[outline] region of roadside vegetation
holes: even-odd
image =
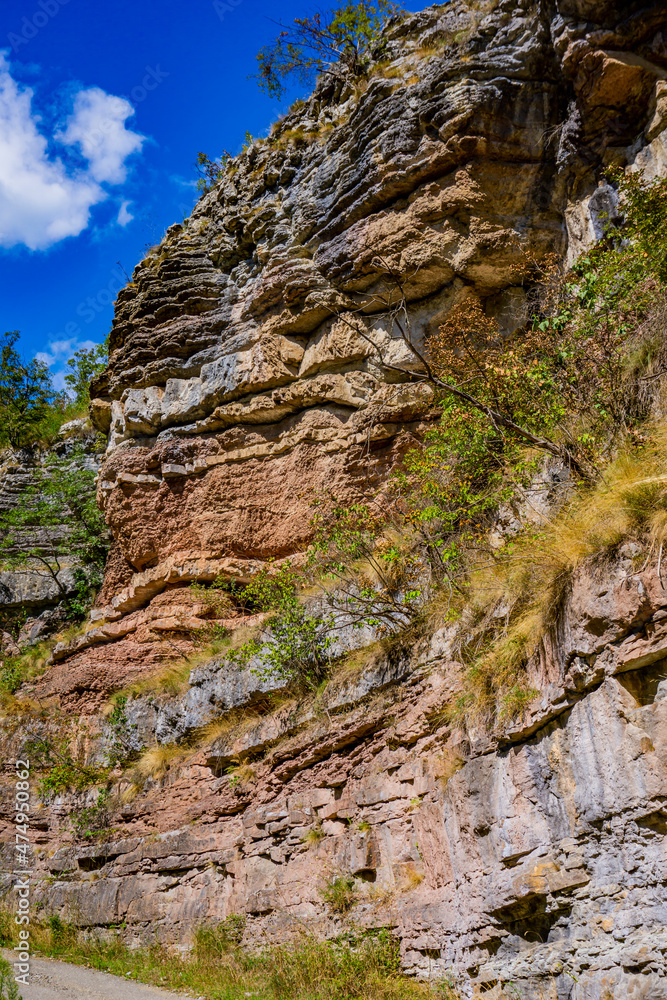
[[[454,994],[448,983],[423,983],[400,974],[399,945],[386,930],[372,933],[349,934],[331,941],[320,941],[305,933],[292,945],[271,946],[252,953],[241,946],[245,918],[235,915],[215,926],[201,927],[195,931],[192,952],[183,957],[157,941],[149,947],[130,949],[123,943],[119,932],[109,934],[103,939],[81,934],[74,925],[63,922],[57,915],[41,920],[31,920],[31,945],[41,954],[117,974],[133,980],[173,990],[188,990],[207,1000],[236,1000],[240,996],[258,1000],[357,1000],[361,997],[371,997],[375,1000],[453,1000]],[[10,948],[16,941],[16,930],[11,914],[0,914],[0,944]]]

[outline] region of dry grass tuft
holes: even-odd
[[[587,561],[609,557],[622,542],[635,539],[644,545],[649,560],[652,554],[660,560],[667,536],[667,421],[653,427],[649,439],[641,449],[625,449],[607,466],[598,484],[574,494],[558,513],[537,532],[527,533],[506,547],[497,560],[475,567],[471,575],[467,616],[471,639],[462,648],[464,659],[473,664],[467,675],[468,691],[461,706],[466,716],[483,717],[494,713],[504,719],[520,713],[535,694],[526,686],[524,667],[547,634],[555,629],[576,570]]]
[[[409,891],[416,888],[423,883],[425,876],[424,872],[416,868],[414,864],[407,862],[402,865],[401,876],[401,882],[399,887],[401,891]]]
[[[456,750],[445,749],[436,761],[435,777],[444,792],[449,782],[454,775],[465,766],[466,761]]]
[[[149,694],[161,693],[175,695],[184,690],[190,673],[192,669],[192,663],[185,661],[170,664],[147,676],[140,678],[112,696],[112,702],[119,697],[138,697]]]
[[[182,761],[193,752],[191,748],[177,744],[169,744],[167,745],[156,745],[143,752],[133,769],[136,774],[145,780],[150,777],[155,778],[164,776],[170,764],[176,761]]]

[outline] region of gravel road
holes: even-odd
[[[23,1000],[192,1000],[192,997],[143,985],[130,980],[83,967],[46,959],[31,959],[30,986],[19,986]],[[4,956],[11,962],[13,958],[10,952],[4,952]]]

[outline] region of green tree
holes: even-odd
[[[292,25],[277,24],[282,29],[274,41],[260,50],[257,56],[259,69],[256,75],[260,89],[272,97],[280,98],[284,94],[286,81],[293,79],[308,86],[317,73],[327,72],[339,78],[346,78],[364,73],[370,61],[371,49],[379,40],[381,29],[388,19],[400,11],[400,5],[392,0],[362,0],[356,3],[348,2],[342,6],[315,13],[305,18],[296,18]]]
[[[39,427],[51,408],[60,400],[53,387],[47,365],[35,359],[29,362],[23,360],[16,348],[20,335],[17,330],[0,335],[0,445],[20,448],[32,444],[38,436]]]
[[[104,342],[89,349],[83,348],[77,350],[67,363],[71,371],[65,375],[65,382],[73,399],[73,405],[78,409],[87,409],[90,402],[90,384],[92,379],[103,371],[108,361],[108,345]]]
[[[204,195],[213,189],[223,176],[226,166],[232,158],[230,152],[224,151],[219,160],[213,160],[204,152],[197,153],[196,168],[199,177],[197,183],[197,189],[200,193],[200,195]]]
[[[43,464],[34,468],[30,485],[17,496],[13,508],[0,514],[0,558],[8,569],[25,569],[37,567],[54,581],[62,598],[68,596],[60,575],[66,560],[76,559],[85,569],[78,570],[78,600],[71,602],[72,610],[78,613],[84,611],[88,591],[100,582],[108,548],[108,532],[96,503],[95,474],[82,447],[78,446],[67,456],[50,455]]]

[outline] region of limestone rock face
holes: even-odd
[[[391,927],[401,940],[404,965],[423,976],[453,976],[463,995],[494,994],[513,983],[525,998],[664,997],[667,990],[667,812],[667,598],[654,563],[637,572],[632,545],[614,559],[582,566],[564,608],[558,643],[545,648],[530,680],[543,690],[520,729],[460,737],[441,718],[460,683],[460,667],[452,658],[447,627],[413,648],[373,648],[358,671],[337,680],[317,707],[282,694],[282,702],[266,701],[273,685],[216,659],[193,669],[181,694],[140,694],[127,704],[127,723],[138,746],[187,741],[214,717],[222,722],[205,747],[185,752],[112,812],[109,835],[93,844],[68,838],[69,817],[97,795],[60,797],[39,815],[35,853],[37,896],[50,912],[73,913],[89,929],[128,924],[128,936],[186,940],[194,924],[245,914],[247,945],[287,939],[302,925],[324,935],[339,934],[348,926]],[[347,917],[330,913],[320,893],[339,872],[354,877],[355,901]],[[3,792],[1,815],[11,852],[11,786]],[[18,753],[26,734],[20,727],[4,736],[9,753]]]
[[[23,693],[81,723],[79,745],[89,761],[102,761],[115,736],[102,709],[110,693],[173,661],[172,632],[200,626],[205,613],[184,584],[225,574],[243,579],[270,559],[299,555],[309,540],[310,502],[321,493],[345,501],[379,487],[429,419],[429,395],[405,375],[416,363],[386,313],[387,267],[402,276],[411,333],[420,344],[464,295],[477,295],[508,332],[524,321],[525,297],[520,277],[527,256],[551,251],[572,257],[598,237],[617,205],[604,171],[616,163],[654,177],[667,172],[667,40],[665,4],[615,0],[509,0],[471,4],[453,0],[390,25],[385,59],[358,86],[320,82],[311,98],[238,158],[184,224],[173,226],[119,295],[108,371],[98,381],[93,416],[110,436],[98,492],[115,540],[91,629],[71,646],[55,649],[52,667]],[[186,680],[161,692],[139,685],[123,708],[136,746],[183,750],[148,777],[125,775],[105,833],[92,843],[76,837],[70,817],[96,803],[96,792],[60,796],[40,813],[33,844],[40,902],[97,930],[123,924],[131,941],[154,934],[186,943],[193,925],[245,914],[247,944],[286,939],[305,924],[331,937],[349,926],[325,905],[321,890],[337,873],[353,876],[356,896],[349,918],[362,927],[390,927],[400,939],[405,967],[423,976],[452,976],[464,996],[518,994],[529,1000],[667,999],[667,598],[655,564],[636,572],[635,552],[622,550],[608,563],[583,565],[574,580],[557,636],[530,665],[532,686],[540,692],[519,725],[460,736],[443,714],[461,688],[461,671],[447,627],[409,647],[386,649],[373,635],[341,634],[340,647],[360,658],[315,704],[219,656],[193,666]],[[1,785],[2,843],[11,870],[11,788]],[[17,720],[4,720],[6,759],[19,756],[26,730]],[[37,734],[49,727],[42,716],[31,724]]]
[[[663,4],[508,1],[473,5],[455,0],[408,17],[388,29],[386,58],[357,86],[320,82],[311,98],[237,159],[184,223],[175,225],[139,266],[118,299],[108,372],[100,379],[93,413],[111,436],[100,480],[100,498],[118,545],[102,600],[131,609],[168,583],[198,574],[245,573],[262,561],[299,552],[309,536],[309,500],[324,491],[343,500],[378,484],[419,429],[420,399],[392,384],[403,377],[389,366],[414,368],[414,360],[386,316],[387,267],[400,272],[409,305],[411,334],[420,342],[438,327],[451,305],[472,292],[511,330],[523,319],[524,298],[518,276],[527,255],[580,249],[595,237],[607,203],[596,191],[607,162],[631,162],[647,138],[661,133],[667,60]],[[363,313],[351,323],[350,303],[360,305]]]

